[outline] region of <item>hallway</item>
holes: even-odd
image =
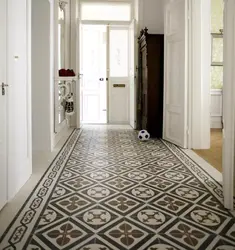
[[[10,225],[0,240],[0,249],[37,249],[112,250],[131,249],[135,250],[196,249],[208,250],[213,249],[229,250],[235,249],[235,219],[222,205],[222,187],[180,149],[172,144],[159,140],[150,140],[146,142],[140,142],[137,138],[136,132],[130,129],[119,129],[114,126],[87,126],[83,129],[74,131]]]

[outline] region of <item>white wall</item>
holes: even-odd
[[[142,20],[140,20],[140,28],[142,28],[146,27],[150,30],[147,32],[151,33],[162,34],[164,33],[164,0],[139,0],[143,2],[139,4],[141,5],[142,11],[140,8],[140,15],[142,15]]]
[[[52,93],[53,89],[51,85],[54,72],[53,71],[52,63],[54,62],[53,58],[53,54],[51,50],[51,36],[54,37],[51,33],[51,13],[50,2],[47,0],[32,0],[32,123],[33,145],[33,151],[51,151],[52,141],[51,133],[52,127],[52,117],[51,115],[53,102],[52,99]]]

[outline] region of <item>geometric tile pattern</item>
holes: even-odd
[[[118,250],[122,249],[143,250],[167,250],[194,249],[208,250],[212,249],[223,250],[235,249],[235,219],[229,211],[223,208],[222,187],[177,147],[161,140],[150,140],[146,142],[140,142],[137,138],[135,131],[128,130],[100,128],[85,128],[82,132],[76,129],[66,143],[17,215],[0,240],[0,249],[8,250],[15,249],[39,250],[46,249],[102,250]]]

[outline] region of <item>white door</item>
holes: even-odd
[[[32,146],[31,123],[31,78],[30,74],[31,70],[31,58],[30,54],[31,38],[31,10],[30,1],[22,0],[17,1],[13,0],[7,0],[7,70],[8,96],[8,111],[7,115],[8,119],[8,136],[7,140],[8,148],[8,199],[12,198],[26,182],[32,173]]]
[[[130,94],[130,102],[129,104],[130,110],[129,114],[130,124],[135,130],[136,128],[137,104],[136,93],[136,77],[135,66],[137,65],[136,60],[137,50],[136,52],[137,46],[137,41],[136,28],[136,24],[135,20],[133,20],[130,26],[129,31],[129,68]]]
[[[4,94],[4,89],[2,89],[2,83],[6,84],[6,1],[8,0],[0,0],[0,32],[1,36],[0,43],[0,118],[1,116],[0,123],[0,211],[5,204],[6,204],[7,200],[7,140],[6,142],[7,136],[7,122],[6,118],[7,108],[7,104],[8,92],[6,87],[5,92]]]
[[[109,70],[108,68],[109,76],[109,123],[124,124],[130,124],[129,113],[130,110],[129,105],[129,101],[130,97],[129,90],[129,82],[130,84],[129,75],[129,27],[109,26]]]
[[[107,29],[105,25],[82,25],[81,46],[81,69],[80,71],[83,75],[80,81],[81,85],[80,89],[81,93],[80,97],[81,109],[81,121],[84,123],[107,123],[107,91],[106,93],[107,85],[107,80],[106,82],[107,74],[106,54],[107,48]]]
[[[163,135],[164,139],[169,141],[184,148],[188,147],[187,146],[187,79],[187,71],[188,73],[187,64],[187,29],[188,11],[187,5],[188,0],[173,0],[166,6],[165,21],[165,56],[164,89],[164,131]]]

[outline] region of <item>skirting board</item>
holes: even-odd
[[[222,128],[222,117],[220,116],[211,116],[211,128]]]

